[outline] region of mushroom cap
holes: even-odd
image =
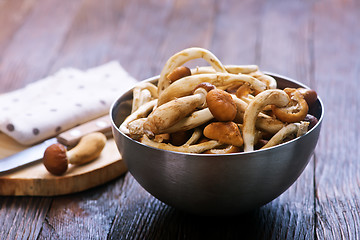
[[[209,91],[206,97],[206,101],[209,109],[215,118],[219,121],[232,121],[235,119],[237,112],[237,107],[231,95],[223,90],[219,89],[212,89],[214,90]]]
[[[176,68],[168,75],[167,76],[168,80],[170,80],[170,83],[175,82],[175,81],[184,77],[189,76],[191,75],[191,71],[188,67],[182,66]]]
[[[310,106],[314,103],[316,102],[317,98],[317,92],[315,90],[303,88],[298,88],[297,91],[298,89],[303,96],[308,105]]]
[[[68,160],[66,152],[66,148],[62,145],[58,143],[56,143],[51,145],[45,150],[43,158],[43,163],[46,169],[51,173],[55,175],[61,175],[65,173],[68,167]]]
[[[215,122],[211,123],[205,127],[203,132],[204,136],[210,139],[217,140],[220,142],[240,147],[241,146],[243,145],[243,139],[241,135],[240,131],[236,123],[232,122]]]
[[[278,107],[273,105],[272,108],[273,113],[275,114],[278,119],[284,122],[291,123],[298,122],[304,120],[308,112],[309,108],[307,103],[303,95],[301,94],[299,90],[292,88],[285,88],[284,91],[289,95],[290,99],[290,101],[288,105],[284,107]]]

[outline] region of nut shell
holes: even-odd
[[[66,148],[62,145],[57,143],[51,145],[45,150],[43,159],[43,163],[46,169],[51,173],[55,175],[61,175],[65,173],[68,168],[68,160],[66,152]]]

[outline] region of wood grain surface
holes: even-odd
[[[41,160],[13,170],[4,173],[0,173],[0,196],[57,196],[79,192],[101,185],[114,179],[124,174],[127,170],[124,162],[118,150],[114,139],[108,139],[103,150],[98,158],[86,164],[78,166],[70,165],[65,174],[58,176],[53,175],[47,171]],[[18,152],[17,150],[22,150],[21,146],[4,134],[0,134],[0,158],[14,154]]]
[[[147,193],[129,173],[110,182],[83,192],[56,197],[0,197],[0,239],[360,239],[360,156],[359,123],[360,95],[357,88],[360,81],[360,1],[354,0],[299,1],[293,0],[202,0],[198,1],[182,0],[106,0],[102,1],[92,0],[0,0],[0,94],[17,89],[68,66],[84,69],[96,66],[111,60],[118,60],[131,75],[140,80],[159,74],[166,60],[174,53],[186,47],[198,46],[210,49],[225,64],[258,64],[262,70],[288,76],[308,85],[317,91],[325,106],[325,117],[321,134],[314,156],[301,176],[286,192],[270,203],[243,215],[230,217],[205,217],[189,215],[164,204]]]

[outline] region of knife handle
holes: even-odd
[[[68,147],[72,147],[74,146],[79,142],[80,138],[87,134],[94,132],[100,132],[104,133],[107,137],[111,137],[112,136],[111,127],[111,123],[109,115],[105,115],[105,116],[95,119],[75,127],[62,133],[57,136],[57,141],[62,144]]]

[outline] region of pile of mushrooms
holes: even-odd
[[[160,75],[157,85],[149,82],[142,82],[133,89],[133,100],[131,113],[119,127],[123,133],[144,144],[166,150],[191,153],[222,154],[240,152],[247,152],[271,147],[303,135],[318,122],[316,118],[308,113],[310,107],[317,99],[317,95],[314,90],[302,88],[298,89],[293,88],[277,89],[277,83],[274,78],[261,72],[257,65],[230,65],[224,66],[213,53],[205,49],[199,48],[188,48],[173,55],[166,63]],[[183,64],[195,58],[204,58],[211,66],[199,67],[191,70]]]

